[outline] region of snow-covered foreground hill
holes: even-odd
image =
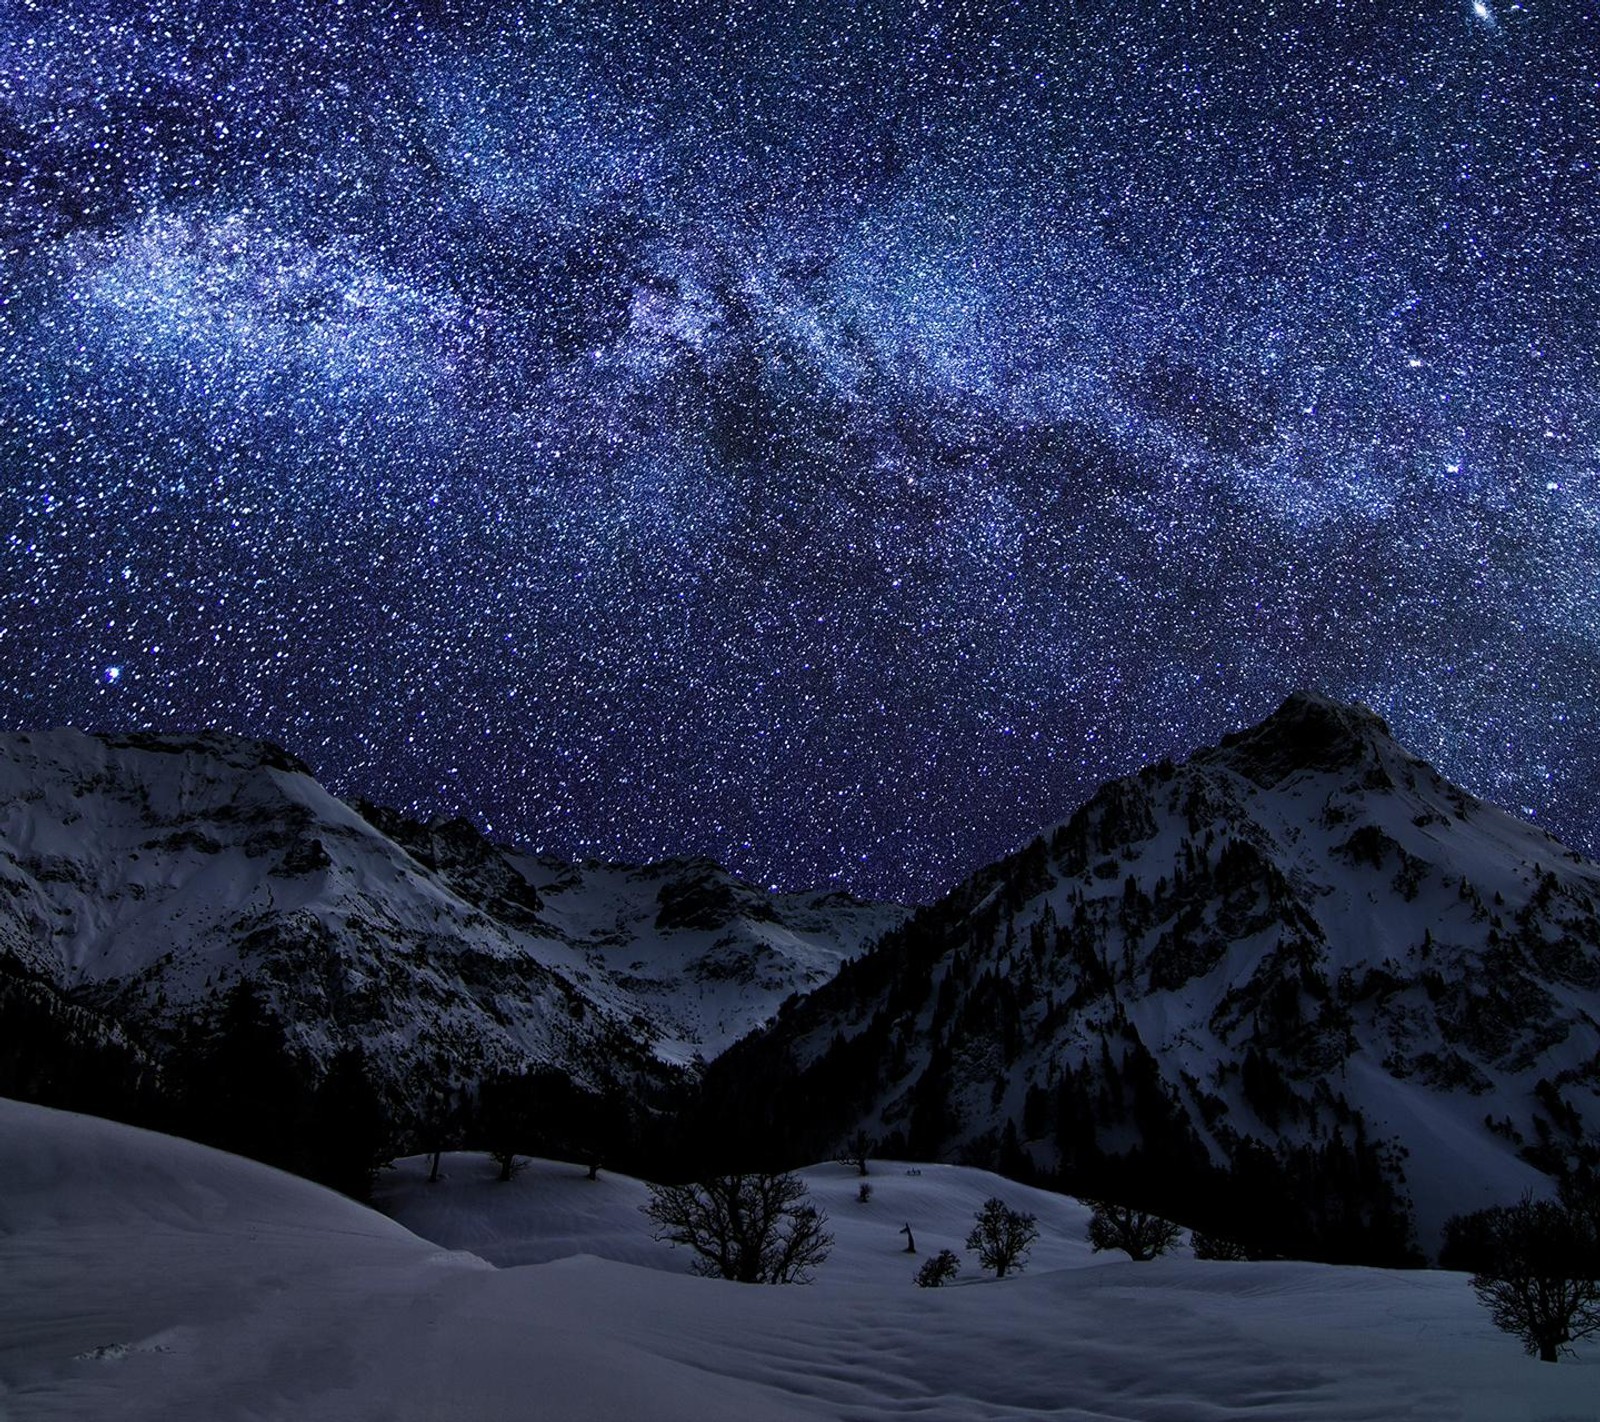
[[[862,1206],[847,1168],[822,1165],[807,1176],[831,1218],[838,1245],[813,1286],[772,1289],[687,1277],[680,1257],[647,1239],[640,1183],[546,1164],[503,1186],[473,1157],[447,1158],[445,1182],[427,1187],[414,1161],[389,1180],[385,1198],[403,1221],[499,1260],[545,1260],[507,1269],[425,1240],[396,1222],[287,1175],[188,1143],[41,1108],[0,1101],[0,1418],[37,1419],[591,1419],[981,1418],[1130,1419],[1463,1418],[1549,1422],[1600,1416],[1600,1348],[1555,1368],[1530,1361],[1490,1326],[1460,1276],[1292,1264],[1118,1263],[1085,1252],[1080,1206],[963,1168],[875,1166],[873,1200]],[[922,1254],[959,1243],[972,1209],[991,1192],[1038,1213],[1042,1236],[1027,1273],[999,1283],[976,1277],[941,1292],[914,1289],[898,1228],[910,1219]]]

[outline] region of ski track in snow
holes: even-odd
[[[590,1183],[579,1167],[542,1161],[505,1186],[481,1156],[446,1156],[444,1181],[427,1186],[421,1160],[402,1161],[380,1186],[389,1218],[296,1178],[186,1142],[42,1108],[0,1101],[0,1281],[0,1416],[10,1422],[50,1419],[575,1419],[927,1419],[1053,1418],[1063,1422],[1210,1422],[1214,1419],[1468,1419],[1472,1422],[1575,1422],[1600,1416],[1600,1347],[1553,1368],[1525,1358],[1514,1340],[1495,1332],[1460,1275],[1292,1264],[1217,1264],[1180,1256],[1140,1265],[1088,1251],[1082,1205],[970,1169],[873,1162],[871,1201],[859,1203],[853,1170],[828,1163],[805,1172],[837,1243],[811,1287],[755,1288],[687,1276],[684,1255],[649,1239],[643,1183],[607,1173]],[[1038,1214],[1041,1237],[1024,1274],[995,1282],[967,1256],[956,1286],[934,1292],[911,1285],[915,1264],[944,1246],[959,1250],[974,1209],[992,1192]],[[911,1222],[920,1255],[905,1255],[899,1227]]]

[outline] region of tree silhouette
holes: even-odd
[[[757,1173],[721,1175],[698,1183],[650,1187],[650,1202],[640,1208],[655,1223],[654,1238],[689,1248],[695,1255],[692,1267],[697,1274],[748,1283],[809,1282],[811,1271],[825,1260],[834,1241],[825,1228],[826,1216],[810,1203],[806,1185],[794,1174]]]
[[[975,1223],[966,1241],[966,1247],[976,1252],[983,1268],[993,1271],[998,1279],[1012,1271],[1021,1272],[1025,1265],[1027,1254],[1039,1236],[1034,1214],[1009,1209],[998,1197],[991,1197],[975,1215]]]
[[[527,1075],[506,1074],[488,1078],[481,1085],[478,1107],[478,1129],[487,1153],[500,1168],[497,1179],[508,1183],[526,1164],[519,1157],[531,1154],[531,1139],[536,1128],[532,1089]]]
[[[1600,1242],[1592,1214],[1567,1203],[1524,1197],[1517,1205],[1496,1207],[1452,1220],[1446,1227],[1447,1248],[1441,1253],[1443,1263],[1474,1268],[1471,1285],[1480,1302],[1490,1309],[1495,1326],[1520,1338],[1527,1352],[1553,1364],[1572,1342],[1600,1333]]]
[[[308,1173],[321,1182],[360,1200],[369,1200],[376,1172],[391,1158],[389,1121],[379,1098],[369,1079],[367,1059],[359,1044],[341,1049],[334,1057],[325,1078],[313,1097],[307,1137]]]
[[[870,1156],[877,1148],[877,1144],[862,1127],[852,1133],[843,1146],[838,1157],[840,1163],[855,1168],[860,1176],[864,1177],[869,1174],[868,1163]]]
[[[1094,1210],[1086,1232],[1094,1251],[1121,1249],[1133,1260],[1140,1262],[1148,1261],[1165,1252],[1176,1243],[1181,1233],[1180,1226],[1159,1216],[1128,1206],[1099,1201],[1084,1201]]]

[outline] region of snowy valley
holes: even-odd
[[[427,1186],[422,1161],[401,1161],[380,1188],[386,1216],[288,1175],[189,1143],[80,1116],[0,1101],[0,1149],[8,1163],[0,1210],[0,1412],[11,1422],[99,1418],[428,1419],[538,1416],[647,1422],[811,1418],[1039,1418],[1160,1422],[1239,1418],[1569,1422],[1594,1415],[1599,1352],[1590,1344],[1564,1367],[1542,1367],[1494,1329],[1457,1273],[1355,1269],[1303,1263],[1223,1263],[1176,1256],[1144,1264],[1088,1252],[1080,1204],[967,1168],[874,1163],[872,1201],[860,1204],[853,1170],[824,1164],[804,1173],[837,1241],[814,1285],[767,1289],[684,1275],[682,1256],[648,1237],[639,1181],[543,1161],[506,1186],[480,1156],[446,1156],[442,1181]],[[1000,1281],[981,1276],[969,1257],[953,1287],[916,1289],[899,1225],[914,1222],[920,1253],[960,1245],[975,1207],[994,1193],[1038,1215],[1040,1239],[1024,1273]]]

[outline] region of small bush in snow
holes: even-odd
[[[1009,1209],[999,1198],[991,1197],[975,1215],[975,1223],[966,1241],[966,1247],[976,1252],[983,1268],[993,1271],[999,1279],[1012,1270],[1022,1272],[1029,1251],[1039,1235],[1034,1215]]]
[[[942,1249],[938,1254],[927,1259],[918,1270],[915,1276],[917,1286],[925,1288],[940,1287],[949,1282],[958,1272],[960,1265],[959,1257],[950,1249]]]
[[[1094,1211],[1087,1229],[1087,1237],[1095,1251],[1121,1249],[1136,1261],[1148,1261],[1167,1251],[1179,1240],[1181,1227],[1159,1216],[1128,1206],[1096,1201],[1085,1201]]]
[[[1258,1257],[1249,1247],[1229,1237],[1195,1230],[1190,1238],[1194,1255],[1197,1259],[1229,1261],[1249,1261]]]
[[[873,1193],[871,1184],[866,1182],[861,1182],[858,1187],[858,1194],[857,1198],[860,1203],[869,1203]]]

